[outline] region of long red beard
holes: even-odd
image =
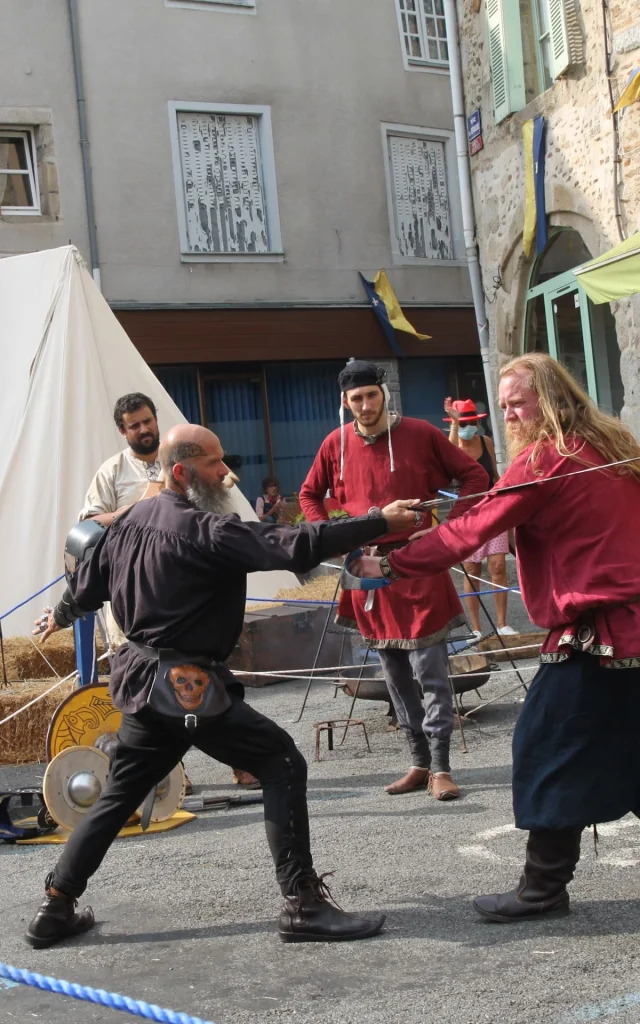
[[[525,449],[537,439],[540,426],[539,420],[532,420],[523,422],[511,423],[506,424],[506,430],[507,448],[510,461],[512,461]]]

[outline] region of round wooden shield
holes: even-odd
[[[186,784],[186,775],[183,767],[180,762],[163,781],[158,785],[150,820],[153,823],[165,821],[172,817],[182,805],[185,794]],[[140,815],[142,811],[142,806],[136,812]]]
[[[109,761],[106,755],[97,749],[84,746],[73,746],[63,750],[48,764],[43,780],[43,796],[49,815],[63,828],[73,830],[100,795],[106,783],[109,772]]]
[[[46,742],[48,762],[62,751],[73,746],[93,746],[97,738],[104,733],[118,731],[121,721],[121,713],[114,708],[109,693],[107,685],[99,683],[79,687],[60,703],[55,712],[50,723]]]

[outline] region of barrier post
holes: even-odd
[[[98,676],[97,660],[95,656],[95,613],[89,613],[82,618],[75,621],[73,626],[74,634],[76,661],[76,665],[79,677],[79,686],[97,682]]]

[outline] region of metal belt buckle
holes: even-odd
[[[584,624],[579,626],[577,633],[577,638],[583,653],[589,650],[593,644],[595,639],[595,632],[592,625]]]

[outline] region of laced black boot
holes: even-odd
[[[363,916],[344,912],[335,902],[328,887],[324,881],[325,876],[315,876],[300,880],[291,894],[285,895],[279,922],[279,932],[281,940],[285,942],[348,941],[373,937],[381,931],[385,920],[385,914],[374,914]]]
[[[580,855],[580,841],[582,829],[531,831],[528,838],[525,864],[518,888],[506,893],[478,897],[473,904],[480,915],[493,922],[508,923],[545,914],[565,914],[569,912],[569,896],[566,887],[573,877]]]
[[[52,893],[51,888],[54,873],[50,873],[45,880],[45,898],[28,927],[25,939],[35,949],[45,948],[65,939],[89,930],[95,923],[94,913],[90,907],[85,908],[82,912],[76,913],[77,900],[71,897]]]

